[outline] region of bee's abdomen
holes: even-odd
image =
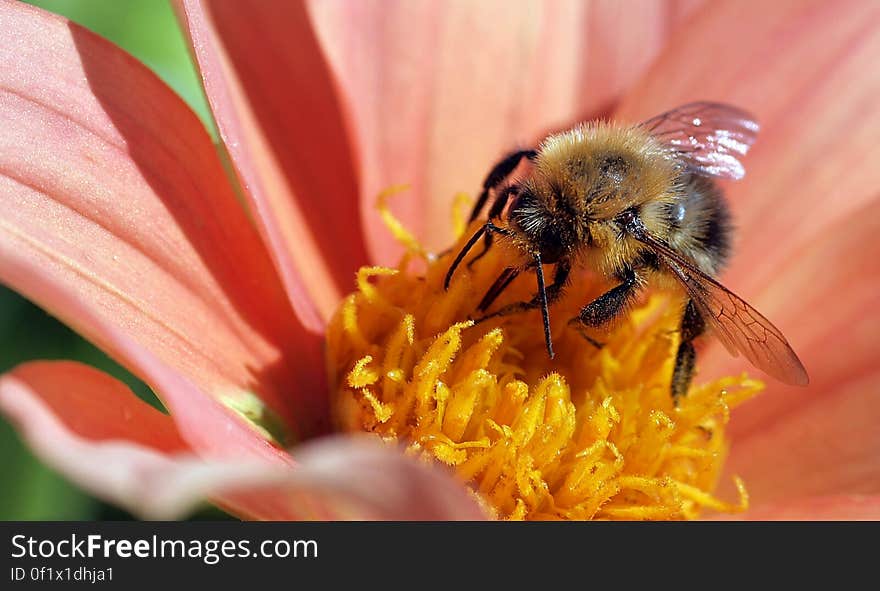
[[[697,263],[703,271],[713,274],[717,273],[727,261],[730,253],[732,231],[729,210],[721,190],[711,179],[689,174],[683,181],[680,199],[671,205],[671,222],[670,243],[690,259]]]

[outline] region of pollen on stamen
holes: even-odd
[[[448,465],[498,519],[694,519],[706,510],[722,513],[745,511],[749,500],[743,482],[733,478],[740,498],[729,502],[714,496],[728,447],[725,431],[731,409],[763,390],[763,384],[744,375],[695,384],[676,406],[670,395],[670,380],[678,338],[681,302],[677,295],[657,292],[647,296],[604,336],[603,347],[596,348],[566,322],[608,285],[585,270],[551,310],[556,359],[548,359],[539,311],[474,324],[470,318],[487,289],[515,254],[498,245],[470,269],[463,265],[446,292],[442,282],[462,238],[443,256],[430,255],[387,209],[387,198],[400,188],[390,189],[379,198],[382,219],[407,251],[397,268],[365,267],[356,274],[355,291],[346,298],[330,322],[327,340],[327,358],[336,420],[342,430],[371,432],[386,440],[403,442],[411,451]],[[530,277],[519,277],[494,305],[530,299],[535,289]],[[466,237],[463,216],[458,215],[457,232]]]

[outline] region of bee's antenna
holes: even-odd
[[[489,228],[492,224],[489,222],[479,228],[476,232],[468,241],[460,251],[454,260],[447,273],[444,280],[444,290],[448,290],[453,274],[464,258],[470,250]]]
[[[484,234],[490,234],[494,233],[504,236],[510,236],[511,232],[505,228],[497,226],[490,220],[485,223],[468,241],[456,257],[447,273],[444,282],[444,290],[448,290],[449,285],[453,274],[463,259],[480,238]]]

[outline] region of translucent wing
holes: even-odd
[[[746,112],[729,105],[709,102],[694,102],[679,107],[645,121],[641,125],[665,145],[676,152],[692,172],[707,176],[738,180],[744,176],[745,170],[740,160],[755,141],[759,127],[758,123]]]
[[[672,250],[649,235],[641,234],[636,238],[649,245],[665,262],[681,282],[707,324],[732,355],[737,356],[740,352],[756,367],[784,383],[796,385],[806,385],[810,382],[805,368],[781,332],[766,318],[747,303]]]

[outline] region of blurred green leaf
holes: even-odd
[[[74,487],[61,477],[38,461],[19,441],[14,429],[7,422],[0,420],[0,455],[3,461],[3,483],[0,487],[0,520],[67,520],[90,519],[97,517],[100,506],[98,502]]]

